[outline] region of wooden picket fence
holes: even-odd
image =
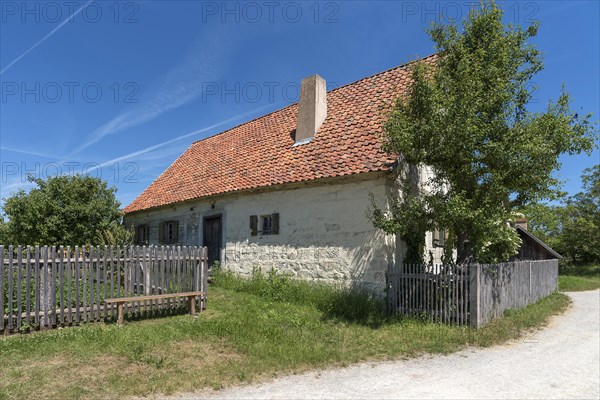
[[[0,254],[3,260],[0,266],[0,332],[7,333],[74,325],[87,322],[116,320],[116,306],[104,304],[104,299],[144,295],[206,291],[208,274],[207,249],[200,247],[163,246],[65,246],[0,246]],[[186,307],[185,299],[170,299],[134,302],[126,305],[126,312],[132,317],[178,311]]]
[[[455,265],[431,265],[407,264],[399,268],[390,268],[387,273],[388,287],[387,292],[389,309],[392,313],[424,317],[436,322],[446,323],[467,324],[469,320],[469,279],[468,272]]]
[[[502,315],[506,309],[520,308],[535,302],[557,290],[558,284],[558,260],[539,260],[537,261],[518,261],[495,264],[477,264],[464,266],[448,265],[424,265],[410,264],[397,267],[390,267],[387,272],[387,300],[388,308],[391,313],[415,316],[436,322],[458,324],[479,327]]]

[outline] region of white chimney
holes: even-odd
[[[316,133],[326,119],[327,113],[326,82],[323,78],[316,74],[302,80],[300,95],[300,100],[298,104],[298,118],[295,138],[296,144],[309,142]]]
[[[518,227],[520,227],[526,230],[528,230],[528,219],[523,217],[524,218],[517,218],[514,222],[515,228]]]

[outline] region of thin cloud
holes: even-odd
[[[211,125],[179,136],[174,138],[130,153],[95,165],[90,164],[86,171],[88,174],[119,162],[125,161],[139,156],[149,155],[148,160],[154,160],[161,158],[150,153],[187,138],[193,137],[211,130],[238,120],[244,120],[261,112],[266,109],[275,106],[271,104],[268,104],[240,114]],[[26,189],[35,185],[24,180],[23,176],[20,175],[7,182],[3,182],[0,186],[0,199],[15,189]],[[18,153],[43,157],[53,158],[44,154],[6,147],[1,147],[2,150]],[[156,178],[156,174],[143,173],[142,170],[138,172],[148,176],[152,179]],[[147,157],[142,157],[137,160],[143,160]]]
[[[104,162],[94,167],[97,168],[102,168],[113,164],[119,162],[143,155],[163,147],[181,140],[204,133],[218,127],[255,114],[274,105],[269,104],[235,116],[211,125],[207,127],[187,133],[166,141],[141,149],[130,153]]]
[[[33,151],[19,149],[10,147],[0,146],[0,151],[12,152],[13,153],[28,155],[32,156],[57,160],[58,158],[56,156]]]
[[[55,33],[76,16],[86,7],[94,0],[89,0],[85,4],[75,11],[74,11],[72,15],[67,18],[36,43],[20,55],[0,71],[0,75],[1,75],[19,61],[36,48],[48,39]]]
[[[107,136],[115,134],[150,121],[171,110],[186,104],[201,95],[206,82],[215,81],[223,70],[222,60],[225,47],[220,45],[220,37],[213,32],[208,37],[194,45],[182,62],[169,71],[155,96],[149,101],[132,110],[119,114],[111,120],[93,131],[85,141],[71,153],[69,157],[79,153]]]

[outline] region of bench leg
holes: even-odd
[[[196,301],[195,296],[190,296],[188,298],[190,313],[191,315],[195,315],[196,313]]]
[[[123,303],[119,303],[117,304],[118,312],[118,316],[117,323],[119,326],[123,325],[123,311],[124,305]]]

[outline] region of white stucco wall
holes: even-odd
[[[252,194],[237,194],[215,199],[215,206],[212,210],[208,202],[187,203],[126,216],[126,223],[135,225],[146,223],[150,225],[150,244],[158,244],[158,225],[161,221],[175,219],[179,221],[179,244],[202,245],[202,217],[221,213],[223,220],[223,268],[243,274],[250,274],[255,267],[266,271],[272,268],[300,278],[343,284],[354,284],[381,291],[385,282],[385,270],[394,260],[396,250],[395,239],[375,229],[366,216],[366,211],[369,204],[369,193],[373,193],[380,206],[384,205],[386,200],[386,177],[373,177],[367,180],[312,186]],[[249,216],[276,213],[280,213],[280,230],[278,235],[251,236],[249,221]]]

